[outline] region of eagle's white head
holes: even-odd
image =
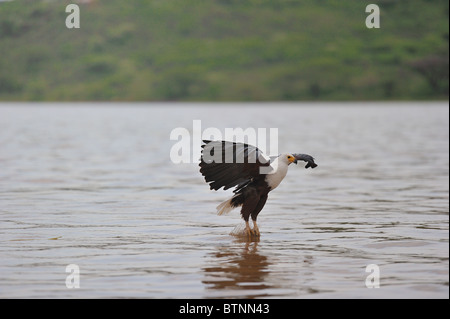
[[[297,164],[297,159],[291,154],[281,154],[278,158],[280,162],[285,163],[283,164],[291,165],[289,164],[293,163]]]
[[[297,161],[295,157],[291,154],[281,154],[272,162],[270,166],[272,167],[272,172],[267,175],[266,181],[273,191],[278,185],[279,185],[286,175],[288,167],[291,163],[296,163]]]

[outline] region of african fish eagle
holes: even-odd
[[[237,207],[241,207],[241,215],[245,222],[245,234],[250,237],[259,237],[260,233],[256,221],[258,215],[264,206],[268,197],[268,193],[277,187],[285,177],[290,164],[295,163],[299,160],[307,162],[305,168],[314,168],[317,166],[312,156],[305,154],[282,154],[272,159],[263,154],[257,147],[248,144],[225,141],[216,141],[204,140],[203,142],[200,163],[200,171],[209,185],[210,189],[219,190],[222,186],[224,190],[234,187],[233,196],[216,207],[219,215],[225,214]],[[249,217],[251,216],[253,223],[253,230],[249,224]]]

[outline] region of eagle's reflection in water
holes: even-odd
[[[228,245],[216,247],[216,251],[207,255],[208,261],[208,265],[203,268],[205,278],[202,282],[210,293],[210,297],[232,297],[251,298],[267,296],[266,290],[271,288],[271,284],[266,282],[266,278],[269,274],[269,270],[270,262],[268,258],[258,252],[258,239],[250,241],[247,239],[236,239]]]

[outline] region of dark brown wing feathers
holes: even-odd
[[[257,148],[248,144],[223,141],[211,141],[205,140],[202,146],[202,154],[200,164],[200,171],[205,178],[206,182],[210,184],[211,189],[217,190],[224,186],[225,190],[245,182],[255,177],[259,176],[259,168],[262,166],[268,166],[269,162],[264,160],[260,157],[261,151]],[[212,157],[220,159],[221,163],[211,162]],[[231,164],[226,161],[232,159]],[[220,156],[214,153],[219,152]],[[240,159],[241,162],[236,162]],[[207,144],[208,146],[205,151]]]

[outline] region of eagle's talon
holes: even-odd
[[[249,238],[251,238],[253,234],[249,224],[247,220],[246,222],[245,235]]]
[[[253,222],[254,226],[252,230],[250,231],[252,231],[252,235],[256,237],[260,237],[260,232],[255,220]]]
[[[260,233],[258,229],[252,229],[251,231],[251,235],[254,237],[260,237]]]

